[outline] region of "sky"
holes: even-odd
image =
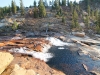
[[[0,0],[0,7],[8,6],[11,5],[11,1],[13,0]],[[23,0],[23,3],[25,7],[27,7],[31,5],[33,5],[34,0]],[[18,5],[19,7],[20,3],[20,0],[15,0],[17,6]],[[80,0],[75,0],[78,2]],[[53,1],[51,0],[46,0],[49,1]],[[72,1],[76,1],[74,0],[69,0]],[[40,0],[35,0],[38,1]]]

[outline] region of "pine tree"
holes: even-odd
[[[11,13],[11,8],[9,4],[9,16]]]
[[[62,6],[66,6],[66,0],[62,0]]]
[[[69,0],[67,0],[67,5],[70,6],[70,4]]]
[[[87,28],[89,28],[89,16],[87,14],[85,21],[85,25],[86,23]]]
[[[33,14],[34,18],[38,18],[39,16],[39,11],[37,7],[35,7],[33,11]]]
[[[36,7],[36,1],[34,0],[34,7]]]
[[[24,9],[23,1],[21,0],[20,1],[20,5],[21,15],[24,15],[25,12]]]
[[[88,6],[89,4],[90,6],[90,0],[83,0],[87,10]]]
[[[76,10],[76,7],[73,12],[73,18],[76,20],[78,20],[78,14]]]
[[[76,7],[73,12],[72,21],[72,27],[77,28],[79,28],[78,18],[78,14],[76,10]]]
[[[94,10],[91,10],[91,16],[93,20],[94,18]]]
[[[54,5],[54,9],[59,10],[60,6],[59,5],[59,1],[57,0],[55,0],[54,3],[53,7]]]
[[[98,17],[96,27],[97,34],[98,32],[100,35],[100,14],[99,12]]]
[[[16,10],[17,10],[16,6],[15,1],[12,0],[11,7],[12,5],[11,9],[12,7],[12,13],[15,14],[16,14]]]
[[[70,5],[71,12],[73,12],[73,4],[71,0]]]
[[[88,4],[87,11],[89,16],[90,16],[90,12],[91,10],[89,5]]]
[[[60,0],[59,1],[59,5],[61,6],[62,5]]]
[[[98,10],[96,9],[94,14],[96,21],[98,18]]]
[[[62,20],[62,21],[65,25],[66,20],[65,22],[65,17],[63,15]]]
[[[42,18],[46,16],[46,10],[42,0],[39,1],[39,7],[38,5],[39,11],[39,17],[41,17]]]
[[[46,7],[48,7],[48,3],[47,0],[45,0],[44,5]]]

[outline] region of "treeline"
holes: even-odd
[[[39,2],[38,3],[34,0],[33,6],[34,6],[34,9],[32,11],[33,11],[33,17],[36,18],[40,17],[43,18],[43,17],[46,17],[46,8],[48,7],[48,3],[47,3],[47,0],[43,1],[43,0],[39,0]],[[66,6],[67,0],[62,0],[62,1],[61,0],[55,0],[53,2],[50,1],[50,5],[52,5],[52,10],[54,10],[55,9],[57,11],[57,14],[61,15],[62,14],[62,10],[60,6]],[[31,8],[32,6],[30,6]],[[68,0],[69,1],[69,0]],[[38,5],[37,4],[38,4]]]
[[[24,1],[20,0],[20,7],[16,5],[16,2],[12,0],[11,3],[11,5],[3,7],[0,7],[0,18],[4,18],[4,16],[8,16],[18,13],[16,12],[20,10],[22,16],[23,14],[24,16],[24,7],[23,2]]]

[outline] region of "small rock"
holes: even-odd
[[[80,37],[84,37],[85,35],[85,33],[83,32],[72,32],[73,35]]]
[[[66,37],[62,36],[58,37],[58,39],[62,40],[60,41],[65,41],[66,39]]]
[[[88,71],[88,67],[84,64],[82,64],[85,70]]]

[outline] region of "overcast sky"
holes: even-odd
[[[13,0],[0,0],[0,7],[8,6],[11,5],[11,1]],[[33,5],[34,0],[23,0],[24,6],[27,7],[31,5]],[[17,6],[18,5],[19,7],[20,3],[20,0],[15,0]],[[53,0],[47,0],[48,2]],[[78,2],[80,0],[75,0]],[[69,0],[72,1],[76,1],[74,0]],[[40,0],[35,0],[38,1]]]

